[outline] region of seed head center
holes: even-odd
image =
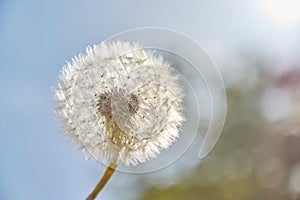
[[[97,107],[100,114],[104,116],[108,119],[112,119],[113,117],[113,108],[112,103],[117,104],[117,107],[120,107],[120,110],[124,112],[128,112],[130,114],[136,114],[139,108],[139,103],[138,98],[136,95],[132,94],[127,94],[122,90],[117,90],[115,91],[107,91],[99,95],[99,97],[97,101]]]

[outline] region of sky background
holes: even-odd
[[[75,148],[67,137],[59,131],[60,122],[56,120],[52,111],[54,107],[51,88],[54,84],[61,68],[70,58],[85,50],[86,46],[99,43],[114,34],[129,29],[150,26],[168,28],[179,31],[191,37],[205,48],[220,69],[222,73],[227,74],[226,62],[234,62],[241,49],[251,49],[276,58],[274,67],[280,69],[287,62],[293,62],[300,54],[300,31],[299,20],[290,24],[280,22],[270,15],[259,1],[220,0],[202,1],[175,1],[171,0],[161,1],[156,0],[150,1],[131,0],[127,1],[102,1],[56,0],[48,1],[26,0],[22,1],[10,0],[0,0],[0,156],[0,200],[69,199],[84,199],[91,190],[104,170],[104,166],[94,161],[85,161],[84,155]],[[134,191],[128,187],[137,175],[128,175],[119,173],[117,178],[113,178],[111,185],[102,196],[106,199],[118,199],[120,194],[126,199],[132,198],[127,190]],[[162,172],[172,171],[172,166]],[[119,195],[114,191],[120,191]]]

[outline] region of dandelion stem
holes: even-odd
[[[111,163],[107,168],[105,172],[100,180],[96,186],[93,191],[86,199],[87,200],[94,200],[103,188],[107,183],[115,171],[115,169],[117,165],[117,164],[115,161]]]

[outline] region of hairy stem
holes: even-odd
[[[87,200],[94,200],[109,180],[113,174],[117,165],[117,162],[115,161],[111,163],[107,168],[104,174],[96,186],[93,191],[86,199]]]

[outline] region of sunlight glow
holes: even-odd
[[[262,3],[263,3],[263,7],[267,14],[276,22],[282,24],[293,24],[300,21],[300,1],[298,0],[263,0]]]

